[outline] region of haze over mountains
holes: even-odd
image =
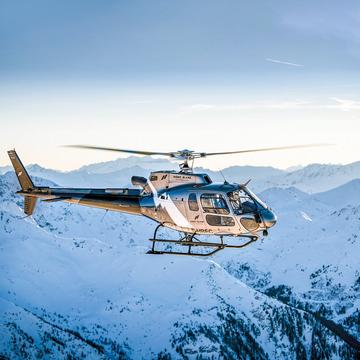
[[[360,271],[359,264],[360,234],[360,162],[347,165],[313,165],[290,172],[269,168],[240,166],[224,169],[223,174],[230,181],[242,182],[252,178],[251,186],[278,214],[278,223],[270,232],[270,236],[242,250],[225,250],[208,259],[167,256],[152,256],[146,254],[155,224],[148,219],[61,203],[39,203],[34,217],[24,218],[21,198],[14,193],[20,187],[12,171],[0,176],[0,314],[4,324],[0,329],[0,354],[15,359],[43,357],[53,359],[68,357],[142,359],[256,358],[261,359],[356,359],[356,350],[350,346],[360,340]],[[136,167],[132,158],[106,163],[90,165],[69,173],[48,170],[35,165],[29,167],[36,183],[42,185],[119,187],[129,184],[132,174],[147,176],[150,170],[175,166],[166,161],[140,161]],[[221,174],[208,171],[213,180],[222,180]]]
[[[303,191],[310,193],[325,191],[344,184],[353,179],[360,178],[360,161],[344,165],[322,164],[313,164],[293,170],[282,170],[271,167],[255,166],[234,166],[222,169],[222,176],[219,171],[214,171],[204,168],[195,168],[194,171],[208,173],[213,181],[224,181],[223,174],[227,181],[241,183],[251,179],[251,187],[257,191],[262,191],[270,187],[287,187],[294,186]],[[50,180],[61,186],[78,187],[117,187],[130,186],[131,175],[137,175],[147,177],[152,170],[178,170],[178,163],[150,157],[138,157],[132,156],[127,158],[120,158],[116,160],[83,166],[77,170],[65,172],[44,168],[36,164],[31,165],[27,167],[31,175]],[[8,166],[0,167],[0,175],[12,169]]]

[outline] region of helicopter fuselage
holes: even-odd
[[[140,208],[142,214],[170,228],[188,233],[243,236],[247,234],[250,236],[274,226],[277,218],[271,209],[244,185],[224,183],[212,183],[207,174],[191,174],[171,172],[157,172],[152,174],[144,187],[144,192],[140,199]]]

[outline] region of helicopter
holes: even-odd
[[[158,224],[150,240],[152,244],[148,254],[159,254],[209,256],[226,248],[243,248],[258,240],[261,235],[268,236],[268,230],[276,224],[277,217],[273,210],[253,192],[247,187],[250,180],[245,183],[214,183],[206,173],[193,173],[194,159],[212,156],[259,152],[319,146],[323,144],[311,144],[222,152],[197,152],[187,149],[174,152],[160,152],[122,149],[84,145],[69,145],[65,147],[119,152],[140,155],[159,155],[181,161],[179,171],[152,171],[148,179],[133,175],[130,182],[137,188],[68,188],[35,186],[15,150],[7,151],[21,187],[17,194],[24,196],[24,213],[30,217],[34,212],[38,197],[48,203],[63,201],[64,202],[131,214],[145,216]],[[182,235],[177,239],[159,238],[158,233],[160,228],[170,228]],[[215,236],[220,241],[205,241],[198,239],[202,235]],[[236,243],[224,243],[224,237],[236,238]],[[174,251],[171,245],[180,245],[181,251]],[[160,244],[165,245],[165,249],[158,249]]]

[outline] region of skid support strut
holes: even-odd
[[[251,236],[240,236],[249,239],[248,241],[242,244],[236,245],[232,245],[224,243],[223,237],[224,236],[220,235],[220,242],[208,242],[200,241],[196,236],[195,238],[196,233],[185,233],[181,238],[177,240],[169,239],[161,239],[157,238],[157,233],[160,228],[163,227],[163,224],[159,224],[155,229],[153,238],[148,239],[152,242],[152,248],[148,252],[148,254],[166,254],[175,255],[196,256],[200,256],[204,257],[213,255],[217,252],[226,248],[242,248],[247,246],[256,241],[259,238],[255,235]],[[183,251],[161,250],[156,250],[156,244],[161,244],[168,244],[186,246],[187,250]],[[204,248],[209,249],[205,252],[194,252],[193,249],[195,248]]]

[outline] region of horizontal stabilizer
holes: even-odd
[[[48,199],[41,200],[44,202],[55,202],[67,200],[71,199],[71,197],[57,197]]]

